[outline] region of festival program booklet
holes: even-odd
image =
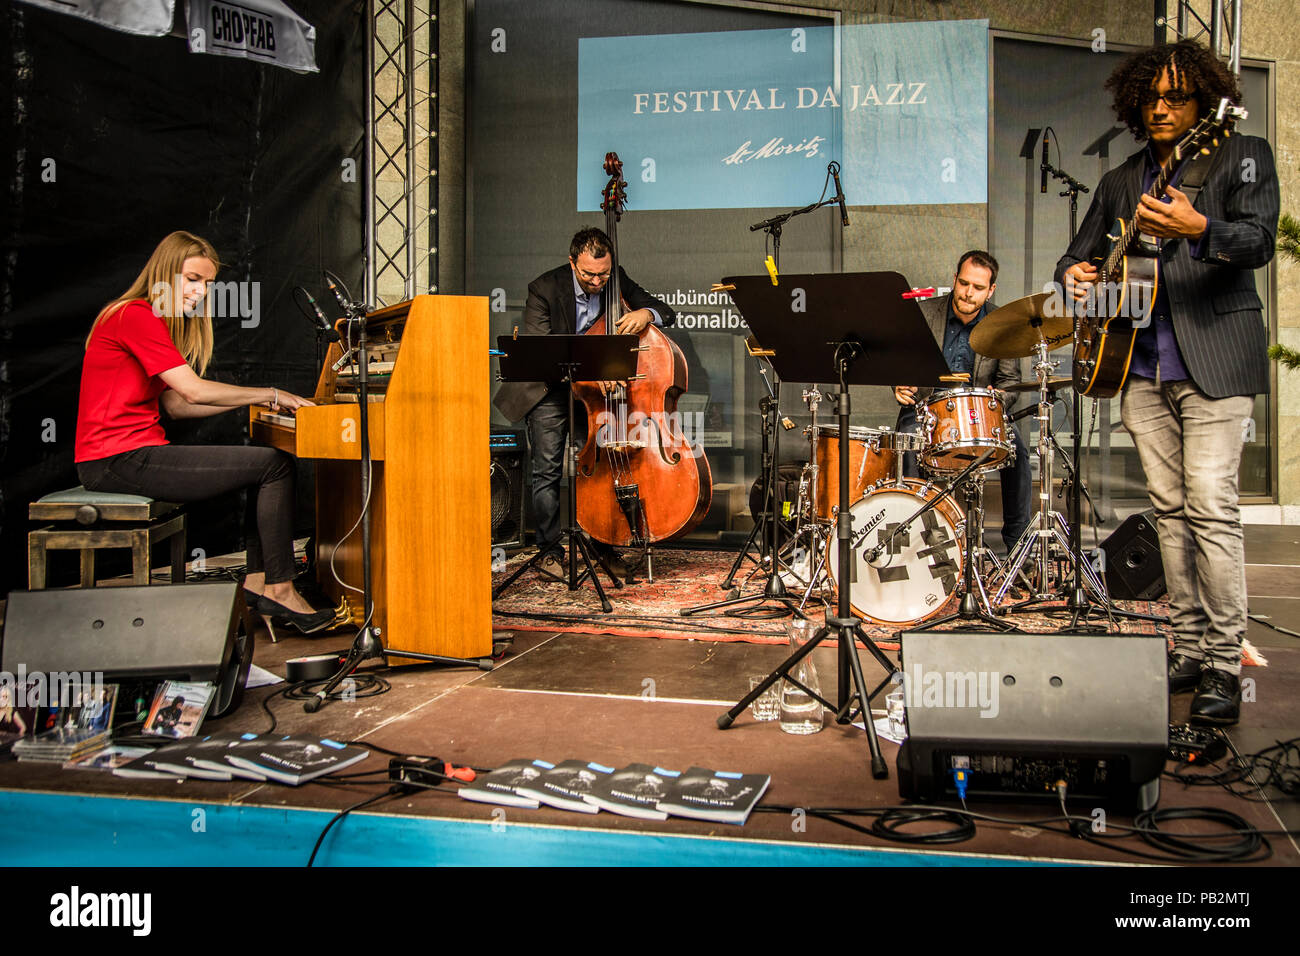
[[[275,740],[263,738],[238,747],[237,752],[227,755],[226,759],[233,766],[242,767],[264,775],[271,780],[292,785],[297,785],[320,776],[341,770],[367,758],[370,752],[360,747],[346,745],[326,738],[299,736],[288,736]]]
[[[480,802],[536,809],[540,806],[539,800],[534,797],[521,795],[518,789],[531,786],[546,772],[556,766],[546,761],[521,758],[510,761],[485,775],[478,776],[473,784],[461,787],[457,792],[461,798]]]
[[[514,791],[521,796],[533,798],[544,804],[558,808],[592,814],[599,812],[599,806],[584,799],[598,784],[601,777],[607,777],[614,772],[612,768],[581,760],[566,760],[544,772],[536,779],[526,785],[516,787]]]
[[[659,809],[673,815],[743,825],[749,814],[770,783],[770,776],[716,771],[693,766],[677,779],[667,797],[658,804]]]
[[[242,735],[232,732],[225,732],[201,738],[189,738],[159,748],[145,764],[163,772],[180,774],[201,779],[230,780],[234,774],[232,766],[215,763],[235,744],[240,742]],[[265,779],[263,775],[257,779]]]
[[[260,735],[252,733],[213,735],[210,739],[230,737],[235,738],[222,745],[195,754],[192,762],[197,768],[226,772],[236,777],[258,781],[263,781],[267,779],[265,774],[231,762],[230,757],[245,754],[251,746],[261,739]]]
[[[667,818],[668,814],[658,808],[658,803],[666,797],[674,780],[680,776],[680,772],[640,763],[634,763],[598,779],[589,794],[584,794],[584,800],[602,809],[629,816],[645,819],[662,820]]]

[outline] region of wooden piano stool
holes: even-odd
[[[171,539],[171,583],[183,583],[185,579],[186,519],[180,505],[135,495],[92,492],[79,487],[47,495],[29,505],[29,518],[34,521],[51,521],[55,524],[29,532],[29,590],[37,590],[46,587],[47,552],[51,550],[79,550],[81,562],[81,587],[95,587],[95,552],[102,549],[129,548],[132,552],[133,583],[140,586],[150,584],[150,553],[155,543]]]

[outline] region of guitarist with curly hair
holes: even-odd
[[[1103,177],[1078,234],[1056,267],[1056,281],[1092,316],[1098,304],[1137,300],[1129,275],[1149,275],[1147,305],[1117,325],[1129,332],[1117,336],[1076,335],[1075,382],[1083,394],[1110,395],[1122,388],[1121,413],[1144,468],[1161,547],[1176,642],[1167,667],[1170,693],[1194,690],[1192,721],[1226,726],[1239,720],[1241,648],[1247,625],[1243,543],[1237,490],[1245,421],[1253,415],[1254,396],[1267,390],[1266,330],[1252,272],[1272,260],[1279,209],[1279,188],[1271,149],[1264,139],[1246,136],[1195,139],[1222,111],[1222,100],[1241,104],[1237,79],[1211,51],[1191,41],[1142,50],[1128,58],[1107,81],[1116,115],[1145,146]],[[1106,267],[1120,260],[1121,294],[1097,295],[1118,275]],[[1096,381],[1102,368],[1118,369],[1109,382]]]

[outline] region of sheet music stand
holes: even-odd
[[[639,337],[635,335],[550,334],[550,335],[498,336],[500,376],[507,381],[542,382],[562,381],[570,385],[582,381],[626,381],[636,374]],[[569,524],[560,534],[561,541],[567,541],[567,584],[570,591],[577,590],[586,577],[590,576],[605,613],[613,611],[593,565],[593,558],[610,578],[615,588],[623,587],[605,558],[596,554],[591,538],[577,525],[576,483],[578,450],[574,433],[574,397],[570,386],[567,398],[568,435],[566,445],[569,479],[568,495]],[[537,568],[546,553],[540,550],[492,591],[494,601],[527,570]],[[578,573],[579,555],[586,569]]]
[[[851,614],[850,594],[852,518],[849,497],[849,384],[890,386],[899,382],[940,383],[949,370],[916,302],[902,297],[911,288],[902,275],[895,272],[780,276],[776,285],[768,275],[728,277],[723,282],[736,287],[730,295],[763,346],[772,351],[771,362],[783,381],[826,383],[828,367],[839,385],[836,403],[839,427],[839,506],[836,529],[839,557],[838,610],[808,642],[800,647],[716,723],[723,730],[777,679],[788,679],[835,712],[838,723],[853,722],[855,701],[867,734],[873,776],[878,779],[889,777],[871,717],[870,700],[889,684],[896,667],[860,628],[861,622]],[[831,703],[790,678],[790,671],[825,639],[835,635],[838,645],[838,704]],[[886,678],[869,694],[854,641],[860,640],[886,672]]]

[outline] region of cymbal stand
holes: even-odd
[[[1054,543],[1072,570],[1082,575],[1088,586],[1097,593],[1104,594],[1104,587],[1091,567],[1070,548],[1070,528],[1061,514],[1050,508],[1053,460],[1051,418],[1052,403],[1048,382],[1055,363],[1048,360],[1048,343],[1041,336],[1035,348],[1037,355],[1035,372],[1040,382],[1038,412],[1039,430],[1037,452],[1040,468],[1039,509],[1008,556],[1003,579],[994,600],[995,606],[1001,602],[1024,566],[1032,561],[1037,573],[1032,582],[1034,588],[1029,599],[1012,606],[1008,612],[1017,612],[1059,598],[1050,588],[1051,567]]]
[[[799,578],[798,569],[802,562],[798,559],[799,543],[806,534],[809,546],[803,551],[807,556],[808,578],[799,580],[807,586],[799,603],[800,610],[805,607],[818,586],[828,590],[833,586],[827,567],[829,557],[821,526],[816,519],[814,498],[820,475],[817,457],[817,439],[820,431],[817,421],[818,408],[824,397],[816,384],[802,391],[801,396],[810,409],[811,417],[808,432],[810,446],[809,463],[805,466],[802,478],[794,536],[789,546],[796,557],[792,561],[794,575]]]
[[[1070,545],[1072,560],[1076,561],[1075,577],[1068,589],[1063,585],[1058,589],[1066,602],[1064,607],[1048,609],[1047,613],[1060,614],[1069,613],[1071,617],[1070,625],[1072,629],[1081,627],[1080,618],[1086,620],[1092,611],[1099,609],[1105,612],[1112,625],[1116,617],[1132,620],[1143,620],[1158,623],[1169,623],[1168,616],[1147,614],[1120,608],[1110,597],[1104,579],[1083,556],[1082,543],[1082,527],[1080,497],[1086,498],[1091,509],[1096,513],[1094,505],[1085,483],[1072,462],[1072,458],[1052,433],[1050,439],[1055,451],[1059,453],[1066,473],[1064,481],[1075,520],[1075,528]],[[1073,463],[1079,461],[1079,420],[1076,416]],[[1080,574],[1086,574],[1097,586],[1080,587]],[[1076,391],[1074,408],[1077,414],[1079,408],[1079,398]]]

